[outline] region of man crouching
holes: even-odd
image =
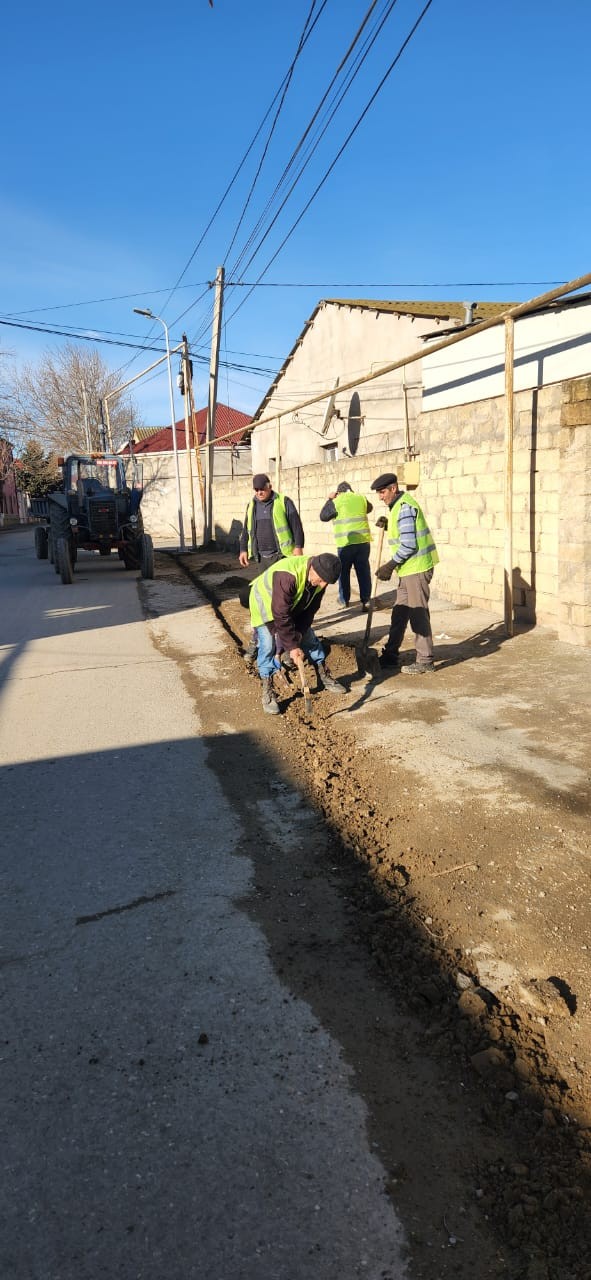
[[[325,553],[309,558],[298,556],[287,556],[268,568],[251,583],[249,602],[252,625],[256,628],[258,639],[257,667],[263,684],[262,703],[265,712],[274,715],[279,713],[272,677],[280,665],[277,654],[283,652],[288,653],[293,663],[307,656],[315,666],[322,686],[331,693],[343,695],[346,691],[342,685],[330,675],[325,663],[325,653],[311,625],[321,603],[327,585],[337,583],[340,573],[340,561],[336,555]]]

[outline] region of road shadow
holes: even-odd
[[[369,1144],[386,1172],[385,1189],[405,1223],[417,1278],[457,1276],[454,1248],[461,1236],[463,1265],[474,1280],[489,1276],[491,1258],[516,1280],[535,1257],[546,1258],[562,1280],[578,1280],[588,1257],[588,1145],[573,1113],[566,1085],[541,1058],[543,1036],[525,1036],[513,1010],[487,1002],[467,975],[474,1005],[460,1004],[456,967],[418,913],[403,864],[380,881],[354,822],[336,827],[307,800],[288,769],[250,733],[225,731],[203,737],[16,763],[0,771],[4,844],[15,856],[4,864],[2,955],[10,1028],[3,1051],[5,1144],[10,1230],[4,1238],[3,1275],[107,1274],[115,1256],[120,1273],[161,1280],[163,1256],[171,1280],[195,1276],[192,1250],[213,1219],[212,1184],[186,1175],[208,1164],[202,1136],[209,1123],[199,1095],[202,1072],[221,1069],[213,1007],[203,1042],[196,994],[209,982],[220,983],[220,999],[231,1000],[232,981],[240,982],[242,1002],[247,1001],[248,967],[222,949],[219,972],[197,939],[217,936],[226,898],[259,927],[286,1004],[301,1000],[341,1049],[350,1087],[365,1100]],[[263,1232],[271,1205],[259,1155],[243,1147],[235,1109],[225,1133],[226,1167],[262,1184],[258,1221]],[[276,1059],[264,1021],[248,1023],[243,1034],[259,1042],[260,1097],[265,1097],[265,1061],[275,1073]],[[221,834],[228,842],[213,886],[205,869]],[[299,1086],[289,1071],[290,1043],[284,1040],[286,1105]],[[202,797],[220,784],[227,804],[207,809]],[[330,762],[322,764],[322,786],[331,788]],[[315,1229],[311,1222],[301,1229],[306,1249]],[[43,1202],[43,1214],[31,1220],[29,1204]],[[239,1065],[229,1093],[241,1095]],[[264,1011],[265,995],[257,986],[252,999]],[[279,1123],[275,1141],[289,1158]],[[136,1168],[151,1169],[151,1178],[135,1179]],[[157,1255],[145,1247],[155,1237],[160,1242]],[[76,1203],[76,1215],[61,1212],[67,1203]],[[479,1192],[466,1201],[466,1186]]]

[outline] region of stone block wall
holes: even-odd
[[[591,378],[584,378],[517,393],[514,408],[513,582],[516,616],[555,627],[561,640],[591,647]],[[435,583],[438,592],[456,603],[483,607],[503,614],[504,555],[504,397],[420,414],[415,441],[421,476],[416,491],[437,543],[440,557]],[[281,487],[298,505],[306,534],[306,548],[311,554],[334,548],[332,529],[319,521],[319,512],[329,493],[345,478],[357,490],[374,499],[374,518],[384,510],[369,488],[374,477],[387,470],[394,470],[404,485],[403,453],[393,450],[283,470]],[[236,550],[245,509],[252,492],[250,477],[214,484],[214,513],[217,543]]]

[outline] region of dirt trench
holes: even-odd
[[[247,616],[237,597],[245,582],[233,563],[220,556],[184,557],[181,567],[205,593],[226,628],[228,676],[241,690],[247,719],[289,783],[296,787],[318,816],[312,860],[303,857],[297,881],[306,887],[314,929],[289,935],[276,924],[281,901],[289,922],[297,886],[283,880],[275,863],[258,862],[256,913],[266,928],[279,966],[307,994],[318,986],[317,965],[328,949],[335,963],[325,885],[335,885],[347,920],[337,956],[337,985],[350,948],[363,949],[374,976],[404,1024],[390,1027],[390,1034],[408,1036],[411,1072],[419,1073],[420,1090],[405,1089],[406,1122],[380,1096],[386,1094],[388,1015],[381,1012],[381,1031],[363,1029],[381,1066],[367,1081],[375,1123],[375,1146],[396,1151],[402,1141],[410,1153],[403,1166],[393,1157],[388,1191],[405,1220],[412,1248],[411,1275],[423,1278],[507,1276],[508,1280],[591,1280],[591,1121],[589,1107],[588,1025],[579,1021],[586,995],[557,973],[569,971],[556,944],[556,975],[519,980],[535,950],[536,918],[529,939],[524,896],[517,911],[514,895],[525,893],[514,853],[518,846],[533,850],[540,827],[522,807],[465,804],[451,785],[447,801],[432,796],[406,766],[402,731],[399,757],[384,774],[381,734],[359,736],[326,693],[314,697],[312,717],[305,714],[297,684],[283,692],[280,721],[261,714],[257,677],[247,675],[241,655]],[[486,915],[503,928],[507,912],[523,933],[521,965],[505,965],[493,954],[476,954],[474,917]],[[380,688],[358,681],[353,647],[333,642],[329,661],[334,674],[348,682],[359,706],[380,697]],[[248,765],[242,756],[229,771],[229,738],[220,743],[219,771],[234,802],[239,802]],[[568,930],[586,938],[583,847],[574,896],[577,910],[568,912]],[[537,872],[535,895],[557,892],[551,867]],[[571,851],[581,837],[585,795],[573,807]],[[421,716],[435,720],[440,712],[436,690],[422,699]],[[559,802],[554,845],[560,850],[568,821]],[[425,1209],[421,1183],[431,1158],[430,1203]],[[284,801],[281,781],[270,800],[278,811]],[[473,885],[486,864],[486,895]],[[160,572],[177,572],[168,558],[161,556]],[[419,1098],[421,1125],[408,1118]],[[402,727],[411,713],[398,708]],[[579,1012],[578,1031],[569,1026]],[[344,1043],[354,1031],[341,1029]]]

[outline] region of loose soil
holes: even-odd
[[[241,655],[249,616],[238,600],[249,576],[228,556],[195,553],[178,559],[159,554],[156,574],[173,582],[187,573],[204,592],[227,630],[225,678],[241,696],[232,703],[232,720],[241,723],[238,738],[220,727],[220,702],[205,698],[193,669],[184,675],[212,737],[211,764],[242,816],[255,869],[256,893],[247,906],[265,928],[275,965],[294,994],[303,995],[340,1039],[366,1099],[372,1140],[391,1176],[386,1189],[406,1224],[413,1280],[500,1276],[513,1280],[591,1280],[591,1109],[591,984],[588,919],[591,725],[591,654],[559,644],[551,633],[535,628],[506,642],[499,619],[435,603],[436,673],[419,678],[394,675],[369,682],[358,670],[355,652],[366,622],[358,610],[342,614],[329,590],[316,629],[330,646],[330,669],[349,690],[343,699],[318,691],[308,717],[296,682],[280,691],[281,718],[262,714],[258,677],[248,675]],[[280,834],[286,857],[269,856],[252,810],[253,797],[263,795],[269,828]],[[377,637],[386,633],[389,612],[377,614]],[[409,1066],[393,1079],[393,1060]],[[262,780],[260,756],[269,763]]]

